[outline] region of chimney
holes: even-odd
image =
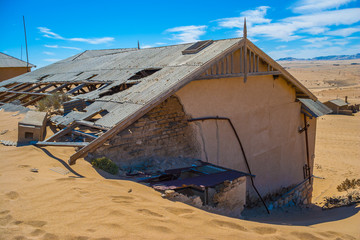
[[[348,96],[345,96],[345,102],[348,103]]]

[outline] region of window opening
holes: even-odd
[[[31,132],[25,132],[25,138],[28,139],[33,139],[33,133]]]
[[[127,80],[137,80],[143,78],[144,78],[151,75],[160,70],[162,69],[159,68],[148,68],[150,69],[145,69],[140,71],[136,73]]]

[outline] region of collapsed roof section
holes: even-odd
[[[98,147],[115,134],[128,126],[191,81],[205,79],[243,77],[261,75],[282,75],[295,88],[297,96],[316,100],[315,96],[278,64],[248,40],[241,38],[212,41],[200,48],[193,43],[146,49],[120,49],[87,51],[37,70],[5,81],[0,83],[0,102],[6,103],[18,98],[23,106],[27,106],[55,92],[61,91],[74,98],[83,100],[91,104],[82,111],[74,111],[64,116],[59,116],[52,119],[57,125],[68,126],[56,135],[58,136],[64,135],[83,125],[103,130],[96,138],[90,137],[89,141],[82,144],[82,148],[70,158],[70,164],[75,163],[76,159],[83,156],[90,150]],[[39,144],[48,145],[57,138],[54,136]],[[267,69],[259,69],[259,61],[267,65]],[[186,50],[196,48],[196,52],[186,55]],[[243,67],[237,68],[232,68],[237,64]],[[100,113],[101,117],[94,117]],[[230,67],[223,69],[225,65]]]

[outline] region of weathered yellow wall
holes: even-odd
[[[212,116],[227,117],[231,119],[240,137],[253,174],[256,175],[255,182],[261,194],[264,195],[299,182],[303,180],[303,167],[306,162],[305,133],[298,134],[298,127],[303,125],[303,116],[300,111],[301,106],[299,102],[295,102],[295,90],[285,80],[280,77],[274,81],[273,76],[252,76],[244,83],[242,78],[202,80],[192,82],[177,92],[186,112],[194,118]],[[197,138],[202,147],[201,159],[216,164],[246,172],[248,173],[239,145],[229,124],[225,121],[204,121],[191,123],[197,133]],[[316,120],[311,120],[309,130],[310,156],[313,156],[315,136]],[[252,187],[248,185],[250,196],[255,196]]]
[[[0,82],[17,76],[23,74],[27,72],[27,68],[25,67],[11,67],[7,68],[0,68]],[[30,69],[29,67],[29,73],[31,70]]]

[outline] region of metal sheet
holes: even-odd
[[[298,98],[300,99],[298,99],[302,104],[302,108],[307,112],[313,117],[319,117],[327,114],[332,112],[332,110],[325,105],[320,102],[321,101],[316,101],[316,102],[311,99]]]
[[[334,104],[339,107],[342,107],[347,105],[349,104],[344,101],[345,100],[339,99],[335,99],[327,101],[330,102]]]

